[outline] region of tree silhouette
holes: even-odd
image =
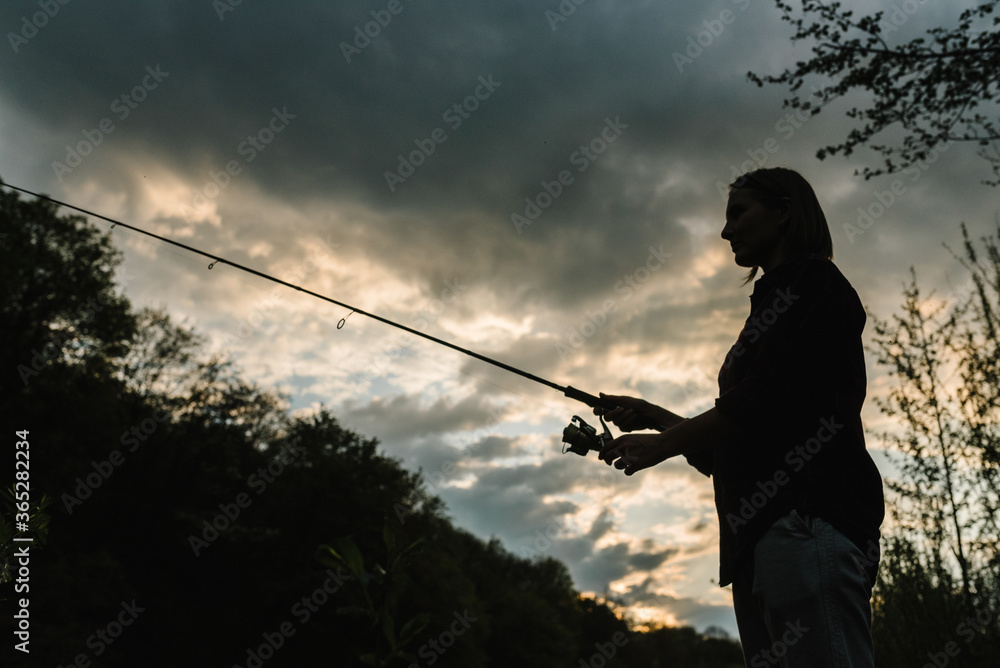
[[[346,430],[327,409],[292,417],[286,397],[248,381],[233,363],[207,351],[202,336],[155,310],[135,310],[113,282],[119,257],[108,236],[77,216],[62,216],[50,205],[0,193],[0,302],[3,367],[0,395],[5,427],[31,428],[32,531],[48,528],[45,549],[31,552],[32,665],[146,666],[213,665],[267,667],[318,665],[433,665],[443,667],[606,665],[610,668],[653,665],[739,666],[741,653],[735,641],[702,637],[689,628],[634,632],[607,604],[580,596],[565,565],[551,558],[528,560],[452,525],[441,500],[428,493],[422,477],[383,452],[377,441]],[[0,503],[0,600],[11,598],[13,583],[2,574],[10,552],[10,508]],[[0,631],[12,638],[14,618],[4,615]],[[364,612],[357,616],[338,613],[353,608]]]
[[[873,624],[877,665],[894,666],[919,665],[953,643],[973,665],[995,665],[1000,659],[1000,600],[996,595],[1000,572],[1000,535],[997,525],[1000,418],[997,399],[1000,383],[996,362],[998,335],[994,315],[1000,305],[1000,254],[995,238],[982,238],[985,253],[978,252],[963,224],[964,258],[958,255],[970,277],[945,297],[922,294],[912,269],[900,313],[886,321],[876,318],[872,350],[895,382],[886,396],[875,398],[882,412],[895,420],[892,426],[878,435],[903,475],[885,481],[892,493],[887,499],[895,523],[885,541],[879,579],[874,593]],[[920,614],[900,615],[901,611],[916,611]]]
[[[812,57],[777,75],[747,74],[754,83],[786,85],[793,95],[783,105],[815,115],[835,99],[857,92],[871,99],[865,106],[853,106],[846,114],[858,123],[842,142],[822,148],[816,154],[820,159],[839,153],[850,155],[859,146],[867,146],[883,156],[882,167],[863,167],[865,179],[916,167],[957,141],[978,145],[980,155],[991,166],[992,178],[983,182],[994,186],[1000,184],[1000,156],[994,144],[1000,137],[1000,111],[995,107],[1000,89],[1000,16],[994,16],[997,0],[964,10],[953,27],[928,29],[925,35],[901,44],[893,44],[894,35],[922,7],[914,0],[893,5],[893,9],[859,17],[836,2],[804,0],[799,12],[792,4],[777,0],[783,19],[796,29],[791,40],[812,42]],[[883,133],[892,137],[887,143],[871,143]]]

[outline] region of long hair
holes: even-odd
[[[787,233],[789,254],[815,253],[832,260],[833,256],[832,240],[827,221],[812,187],[798,172],[782,167],[758,169],[741,176],[729,186],[730,193],[735,189],[743,190],[766,206],[776,206],[784,197],[790,200],[790,214]],[[749,283],[757,274],[759,267],[754,265],[747,275],[744,284]]]

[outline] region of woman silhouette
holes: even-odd
[[[722,238],[730,243],[738,266],[750,268],[745,284],[764,270],[752,289],[750,314],[719,372],[719,395],[713,408],[689,420],[635,397],[604,395],[618,406],[604,414],[623,431],[658,429],[656,434],[624,434],[607,444],[599,456],[629,475],[679,454],[713,481],[720,526],[720,586],[733,585],[734,607],[747,666],[873,666],[870,599],[879,560],[879,529],[885,512],[881,478],[866,448],[860,414],[867,389],[861,336],[866,314],[854,289],[832,261],[832,243],[826,219],[810,184],[792,169],[772,168],[752,172],[731,183]]]

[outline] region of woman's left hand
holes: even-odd
[[[669,449],[666,436],[666,432],[655,434],[624,434],[606,444],[599,454],[599,458],[621,470],[627,475],[631,475],[638,471],[662,462],[669,457]]]

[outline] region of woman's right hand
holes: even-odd
[[[600,393],[600,397],[614,402],[617,406],[613,409],[595,408],[594,413],[602,416],[608,421],[613,423],[622,432],[651,429],[667,429],[683,419],[669,411],[639,398]]]

